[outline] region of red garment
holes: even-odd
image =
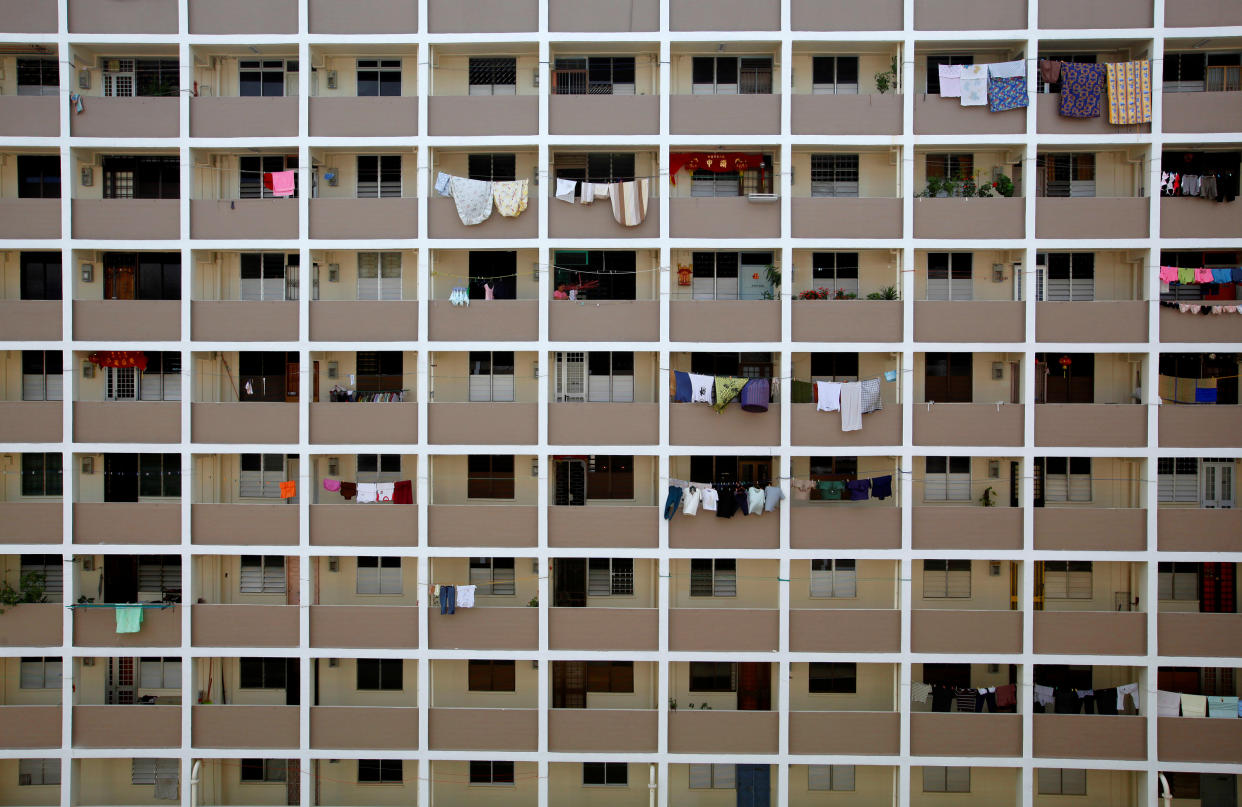
[[[410,480],[402,480],[394,483],[394,491],[392,501],[393,504],[414,504],[413,498],[412,483]]]
[[[1012,684],[1005,685],[996,687],[996,704],[998,708],[1012,706],[1016,704],[1016,685]]]

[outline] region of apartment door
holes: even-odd
[[[108,657],[107,683],[104,702],[109,705],[126,704],[134,704],[136,699],[136,659],[129,657]]]
[[[300,364],[296,361],[287,361],[285,368],[285,402],[298,402],[299,389],[300,383]]]
[[[1200,611],[1211,613],[1235,613],[1237,609],[1235,564],[1231,563],[1208,562],[1201,564],[1199,580],[1200,591],[1199,595]]]
[[[286,705],[300,705],[300,664],[298,658],[286,658]]]
[[[586,504],[586,462],[581,459],[558,459],[555,464],[555,495],[554,504],[560,506],[581,506]]]
[[[767,711],[771,709],[771,665],[767,662],[739,662],[738,667],[738,681],[737,704],[738,710],[746,710]]]
[[[556,357],[556,402],[586,402],[586,373],[585,352],[576,352],[557,352]]]
[[[286,782],[286,795],[287,793],[286,805],[293,807],[301,804],[300,791],[300,760],[288,760],[288,764]]]
[[[104,299],[119,299],[130,300],[135,299],[136,283],[136,267],[132,261],[133,255],[125,254],[127,259],[122,261],[106,262],[104,268]]]
[[[258,401],[283,402],[288,400],[285,388],[289,363],[297,361],[297,354],[275,351],[246,351],[239,354],[238,367],[239,399],[243,401]]]
[[[129,555],[105,555],[103,575],[103,601],[109,603],[135,603],[138,598],[138,580],[137,557]]]
[[[554,607],[584,607],[586,603],[586,558],[557,558],[553,560],[554,566],[554,594],[553,603]]]
[[[1094,354],[1065,354],[1059,355],[1047,354],[1044,358],[1044,370],[1045,375],[1043,403],[1094,403]]]
[[[1020,503],[1020,488],[1021,484],[1020,463],[1016,461],[1009,462],[1010,472],[1010,478],[1009,493],[1010,507],[1018,507]]]
[[[737,764],[735,768],[736,800],[737,807],[770,807],[770,767],[765,764]]]
[[[1230,509],[1235,507],[1234,476],[1234,460],[1225,460],[1203,459],[1201,463],[1202,495],[1202,507],[1216,509]]]
[[[109,453],[104,455],[104,502],[137,502],[139,491],[138,469],[139,459],[137,454],[125,453]]]
[[[1236,774],[1209,773],[1201,773],[1200,778],[1200,804],[1215,807],[1238,807]]]
[[[741,482],[753,484],[758,487],[766,487],[771,480],[772,462],[770,458],[744,458],[738,459],[738,477]]]
[[[1020,362],[1009,362],[1010,380],[1010,404],[1018,404],[1022,403],[1021,396],[1021,366]]]
[[[586,661],[554,661],[552,668],[553,687],[552,704],[553,708],[586,708]]]
[[[972,401],[972,353],[940,353],[930,352],[925,355],[925,397],[927,401],[942,402],[957,402],[968,403]]]

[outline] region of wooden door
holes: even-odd
[[[117,299],[130,300],[135,299],[136,279],[136,268],[132,265],[106,265],[104,271],[104,299]]]
[[[738,667],[738,681],[737,704],[738,710],[748,710],[767,711],[771,709],[771,664],[767,662],[739,662]]]
[[[739,458],[738,463],[738,481],[760,487],[766,487],[772,477],[772,462],[770,458]]]
[[[552,704],[553,708],[586,708],[586,661],[552,661],[552,671],[553,685]]]
[[[285,377],[285,402],[298,402],[300,379],[300,365],[296,362],[286,362]]]
[[[968,353],[942,353],[928,352],[925,357],[925,397],[926,401],[968,403],[972,401],[973,390],[972,383],[972,355]]]

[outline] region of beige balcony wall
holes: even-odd
[[[954,757],[999,756],[1010,757],[1021,756],[1021,714],[986,714],[982,716],[970,714],[920,713],[911,715],[911,754],[918,756]],[[921,782],[921,774],[917,768],[912,768],[912,776],[916,782]],[[972,776],[977,771],[989,769],[972,768]]]
[[[176,34],[178,29],[178,6],[174,0],[140,0],[130,3],[123,3],[116,0],[73,0],[68,5],[68,30],[73,33],[150,34]]]
[[[429,30],[434,33],[476,33],[534,31],[538,26],[538,5],[532,0],[510,3],[488,0],[480,5],[464,8],[450,0],[432,0],[428,7]]]
[[[468,674],[468,661],[464,658],[447,660],[438,660],[431,662],[432,706],[456,710],[468,707],[490,711],[496,709],[536,709],[538,702],[538,672],[531,664],[519,662],[515,665],[516,682],[514,692],[467,692]],[[531,721],[535,719],[533,711]]]
[[[795,652],[897,652],[900,646],[901,614],[895,610],[883,610],[804,608],[790,612],[790,649]]]

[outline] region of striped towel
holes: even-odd
[[[609,196],[614,217],[617,222],[628,227],[638,226],[644,221],[647,211],[649,184],[649,179],[644,178],[626,182],[616,183],[610,190]]]
[[[1152,118],[1151,81],[1150,62],[1146,60],[1106,64],[1108,94],[1109,120],[1110,124],[1134,124],[1150,122]]]

